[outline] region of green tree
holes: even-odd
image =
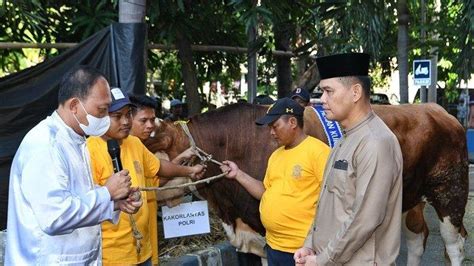
[[[117,20],[117,0],[100,0],[94,1],[90,0],[82,1],[79,3],[71,3],[71,1],[61,0],[56,1],[48,0],[36,0],[32,1],[20,0],[16,1],[8,0],[2,0],[0,3],[0,41],[5,42],[57,43],[62,42],[79,42]],[[26,57],[24,50],[14,50],[5,49],[1,50],[0,62],[2,70],[7,73],[18,71],[26,67],[22,62]],[[40,49],[40,55],[46,59],[60,52],[54,49]]]
[[[391,60],[399,54],[406,52],[407,60],[400,58],[397,66],[404,77],[409,71],[409,63],[416,57],[427,55],[434,50],[439,57],[439,68],[438,79],[445,81],[448,89],[457,87],[461,79],[467,80],[474,71],[473,37],[474,27],[474,15],[473,0],[427,0],[427,25],[421,25],[419,0],[398,1],[312,0],[289,1],[261,1],[261,6],[252,6],[253,0],[192,1],[188,0],[148,1],[146,22],[149,26],[148,39],[154,43],[176,44],[179,52],[165,51],[148,53],[148,65],[151,72],[159,76],[162,86],[172,85],[171,93],[178,96],[185,92],[193,114],[200,111],[199,89],[204,82],[212,80],[228,80],[240,78],[240,64],[246,63],[246,55],[220,52],[206,53],[192,51],[191,44],[208,45],[250,46],[252,50],[258,52],[260,61],[259,78],[267,90],[272,90],[274,84],[267,84],[276,76],[279,97],[286,95],[294,79],[297,85],[312,89],[318,80],[317,69],[306,60],[310,55],[321,56],[338,52],[365,51],[373,55],[373,66],[381,67],[383,76],[392,72]],[[0,40],[4,42],[79,42],[117,19],[117,0],[82,1],[78,3],[64,0],[55,1],[47,0],[0,0]],[[1,50],[0,64],[3,71],[10,73],[24,68],[25,51],[5,49]],[[397,47],[398,23],[401,12],[397,12],[397,7],[404,2],[410,12],[407,25],[407,47]],[[270,53],[276,49],[292,51],[298,56],[298,67],[288,58],[276,58]],[[260,35],[254,43],[247,44],[247,28],[257,24]],[[62,51],[42,49],[40,55],[46,59]],[[427,38],[423,44],[420,39],[420,27],[426,28]],[[303,78],[295,76],[306,68],[307,72]],[[435,7],[436,2],[440,2],[440,8]],[[169,92],[166,88],[160,92]]]
[[[223,1],[184,1],[180,0],[172,1],[160,0],[151,2],[148,12],[149,16],[149,40],[155,43],[170,43],[175,44],[178,50],[178,56],[181,67],[181,75],[191,116],[201,111],[200,97],[198,88],[205,82],[219,77],[225,67],[228,73],[237,73],[240,68],[238,63],[242,62],[243,57],[220,52],[214,53],[194,53],[190,45],[197,44],[243,46],[244,35],[243,26],[238,23],[236,17],[232,15],[232,9]]]

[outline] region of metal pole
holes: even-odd
[[[422,103],[426,103],[427,101],[427,87],[425,86],[421,86],[420,89],[420,102]]]
[[[429,86],[428,93],[428,102],[438,103],[437,102],[437,60],[438,58],[437,53],[431,57],[431,85]]]

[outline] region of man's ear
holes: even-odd
[[[362,84],[356,83],[352,85],[351,88],[353,96],[353,102],[358,102],[362,98],[364,91],[363,93],[363,89],[361,85]]]
[[[291,116],[288,121],[289,121],[291,128],[293,128],[298,127],[297,118],[293,116]]]
[[[75,98],[71,98],[65,102],[66,108],[70,110],[73,114],[77,114],[78,110],[80,104],[79,99]]]

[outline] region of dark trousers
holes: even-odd
[[[141,263],[137,264],[137,266],[152,266],[152,264],[151,257],[145,261]]]
[[[267,246],[266,244],[265,249],[267,256],[268,265],[271,266],[294,266],[295,264],[293,257],[294,254],[273,249],[268,245]]]

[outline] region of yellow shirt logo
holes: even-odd
[[[293,169],[293,173],[292,174],[293,178],[297,179],[301,177],[302,167],[299,165],[294,165]]]
[[[134,160],[133,162],[136,173],[140,175],[143,175],[144,173],[139,161]]]

